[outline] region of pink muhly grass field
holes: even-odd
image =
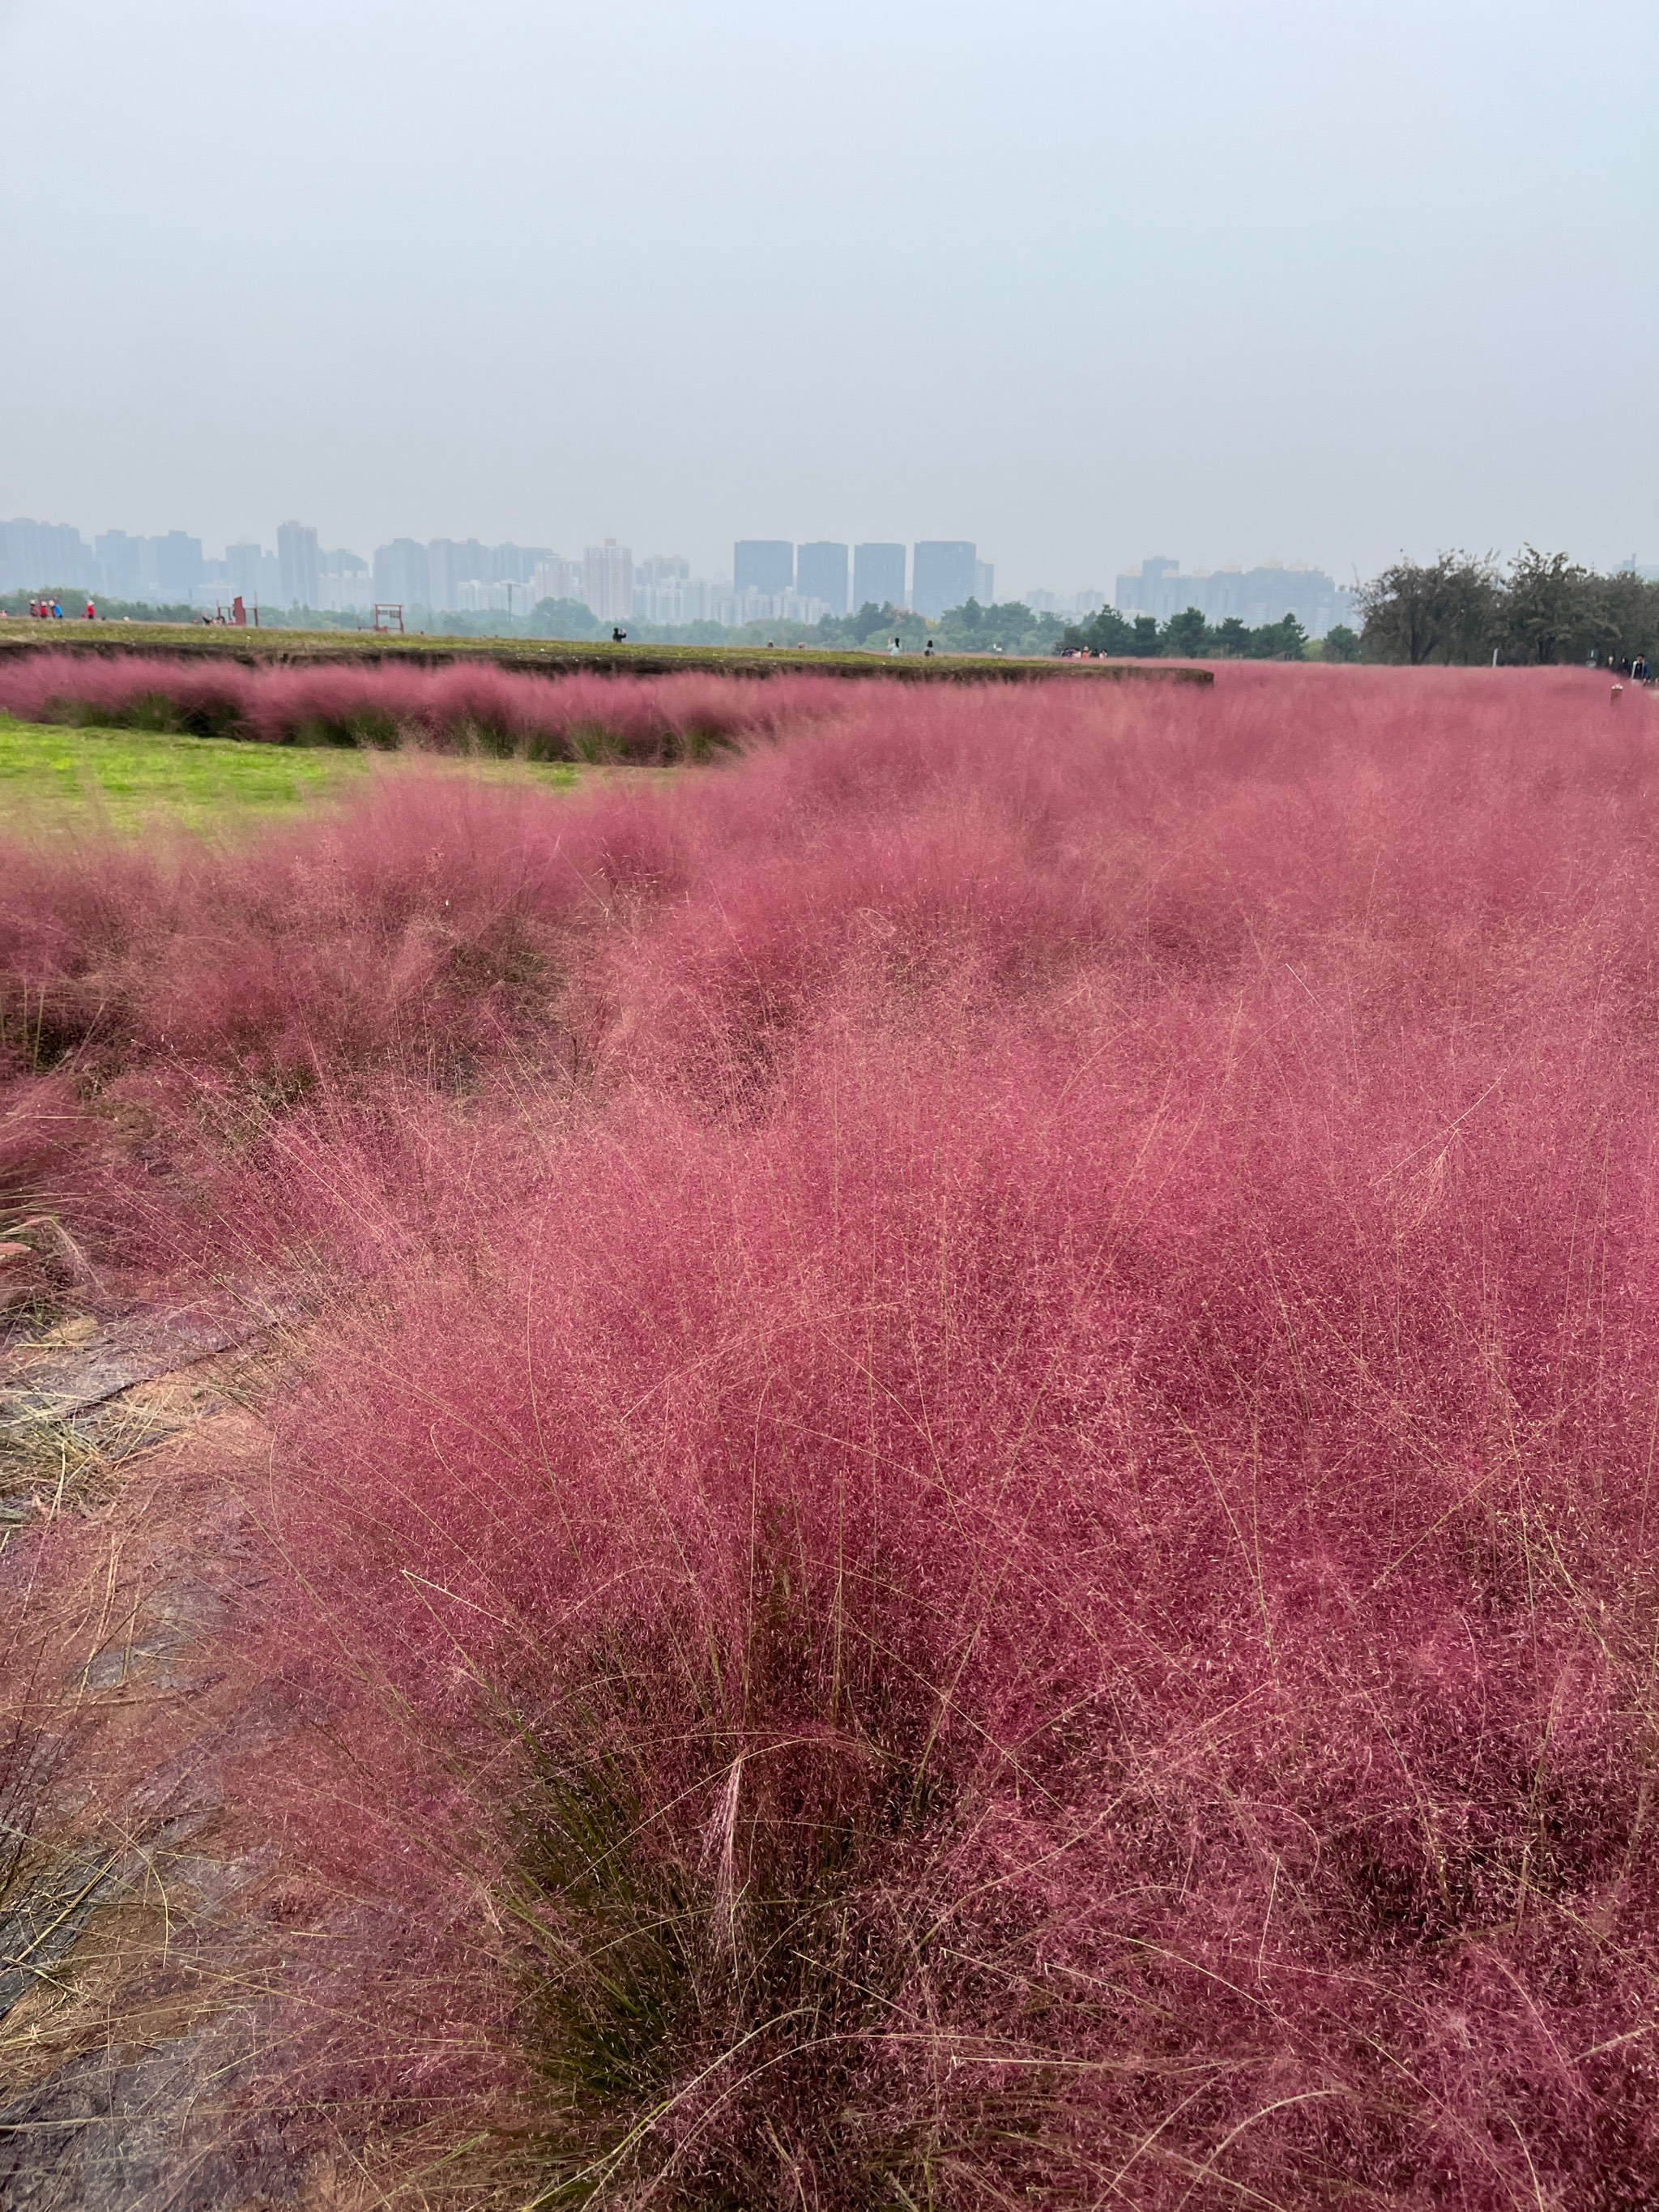
[[[846,684],[801,672],[755,679],[693,673],[651,677],[520,673],[481,662],[433,669],[396,665],[256,666],[135,655],[108,658],[29,653],[0,661],[0,712],[22,720],[161,728],[265,743],[392,746],[405,743],[439,751],[472,750],[552,761],[602,758],[656,763],[702,757],[717,749],[840,712],[847,702]]]
[[[259,1632],[323,1723],[294,1769],[289,1848],[385,1904],[356,1936],[388,2051],[365,2057],[356,2007],[309,2077],[455,2101],[457,2140],[495,2124],[523,2199],[634,2205],[1638,2206],[1659,2186],[1659,1893],[1652,1818],[1659,1409],[1654,982],[1659,721],[1577,676],[1254,671],[1205,695],[860,694],[854,711],[686,786],[586,800],[401,781],[335,823],[276,832],[252,855],[17,856],[0,899],[7,1006],[65,1007],[50,1054],[15,1057],[9,1140],[116,1264],[137,1236],[170,1256],[212,1219],[219,1263],[269,1271],[326,1256],[338,1287],[275,1421],[274,1473],[258,1500],[282,1571]]]

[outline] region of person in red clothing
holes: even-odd
[[[89,621],[95,621],[97,617],[94,601],[89,597],[84,609],[83,619]]]

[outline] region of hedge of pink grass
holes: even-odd
[[[392,746],[405,743],[438,750],[475,750],[554,762],[599,757],[646,763],[674,762],[835,714],[846,704],[846,686],[834,679],[791,672],[762,680],[691,673],[647,678],[519,673],[479,661],[429,670],[387,662],[374,665],[255,665],[153,656],[29,653],[9,655],[0,664],[0,712],[22,720],[161,728],[266,743]]]
[[[1659,1941],[1651,1805],[1659,1389],[1652,942],[1659,782],[1651,711],[1577,678],[1306,671],[1177,696],[862,697],[848,717],[690,786],[591,802],[407,786],[240,860],[34,863],[3,924],[16,1000],[39,1006],[74,971],[121,1017],[65,1039],[51,1096],[116,1131],[96,1176],[165,1214],[183,1157],[156,1129],[125,1141],[109,1107],[236,1096],[234,1128],[192,1107],[190,1206],[216,1208],[215,1259],[241,1267],[322,1248],[346,1286],[276,1425],[270,1649],[327,1717],[284,1802],[291,1849],[386,1903],[356,1933],[372,2010],[398,2028],[379,2055],[336,1989],[309,2081],[455,2103],[455,2140],[500,2124],[522,2197],[611,2203],[1632,2206],[1654,2195]],[[486,962],[397,995],[442,913],[489,946],[505,912],[544,964],[511,992]],[[270,1082],[272,1039],[309,1054],[305,1087]],[[246,991],[254,948],[283,988]]]
[[[1267,1024],[1277,1065],[1227,1071],[1223,1027],[1136,1051],[1103,1024],[1093,1065],[1027,1040],[921,1055],[860,1042],[799,1063],[763,1129],[721,1131],[647,1112],[568,1144],[554,1174],[426,1261],[343,1340],[283,1432],[287,1536],[351,1664],[389,1679],[361,1721],[377,1797],[343,1831],[454,1942],[454,1986],[474,1987],[484,1936],[451,1869],[421,1870],[435,1835],[520,1917],[520,2010],[500,2012],[548,2070],[546,2179],[603,2180],[602,2202],[655,2185],[685,2202],[761,2202],[798,2173],[808,2203],[854,2203],[948,2172],[953,2203],[1123,2188],[1132,2201],[1522,2202],[1530,2162],[1565,2201],[1638,2202],[1656,2150],[1644,2036],[1655,1999],[1654,1871],[1645,1826],[1651,1599],[1652,1290],[1648,1155],[1604,1180],[1559,1127],[1589,1101],[1525,1079],[1435,1178],[1417,1070],[1342,1099],[1290,1025]],[[388,1809],[386,1712],[419,1716]],[[1598,1206],[1618,1233],[1573,1238]]]

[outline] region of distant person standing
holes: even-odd
[[[96,611],[94,601],[89,597],[87,600],[83,613],[83,619],[89,622],[96,620]]]
[[[931,636],[926,641],[925,652],[925,657],[930,657],[933,655],[935,648],[933,640]]]
[[[1632,665],[1632,674],[1634,680],[1645,684],[1648,679],[1647,664],[1644,654],[1638,653]]]
[[[51,605],[51,616],[53,620],[59,621],[64,620],[64,611],[61,603],[54,599]]]
[[[892,639],[889,650],[890,657],[899,653],[901,650],[901,640],[897,635]]]

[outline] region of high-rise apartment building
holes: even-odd
[[[101,591],[109,598],[136,602],[142,599],[144,585],[145,543],[143,538],[116,529],[100,535],[95,544]]]
[[[290,520],[279,526],[276,534],[282,601],[285,605],[316,608],[319,600],[320,565],[317,530]]]
[[[82,589],[96,582],[96,557],[73,526],[56,526],[25,520],[0,524],[0,590]]]
[[[633,566],[631,550],[609,538],[599,546],[585,548],[583,565],[583,599],[592,613],[601,621],[617,623],[631,618],[633,609]]]
[[[793,544],[789,541],[751,540],[737,542],[734,546],[733,589],[739,597],[750,590],[774,596],[793,589],[795,580]]]
[[[994,605],[994,566],[991,563],[975,560],[974,596],[981,607]]]
[[[225,558],[227,586],[232,596],[241,596],[248,606],[258,604],[262,596],[262,567],[266,556],[262,547],[256,543],[241,543],[227,546]]]
[[[672,579],[659,583],[640,581],[636,574],[633,596],[633,611],[635,621],[672,626],[681,625],[687,618],[684,611],[684,586],[681,580]]]
[[[683,556],[649,556],[635,565],[632,613],[637,621],[671,626],[679,626],[696,617],[686,611],[690,564]]]
[[[690,575],[690,562],[682,556],[667,556],[659,555],[649,556],[636,564],[635,576],[636,590],[641,585],[653,586],[689,581]]]
[[[465,547],[448,539],[432,540],[427,548],[430,597],[429,605],[434,611],[451,611],[459,609],[459,586],[472,574],[472,569],[465,562]]]
[[[720,620],[720,605],[728,594],[729,588],[724,579],[688,579],[681,586],[681,619],[686,623]]]
[[[583,564],[549,554],[537,562],[530,586],[532,606],[545,600],[581,600],[585,579]]]
[[[374,597],[369,563],[348,549],[324,549],[319,555],[320,571],[319,606],[326,611],[343,611],[367,610]]]
[[[476,538],[466,541],[434,540],[428,548],[432,607],[439,611],[453,611],[461,609],[460,586],[468,581],[493,581],[495,571],[495,549],[484,547]]]
[[[846,615],[848,580],[848,550],[846,544],[823,541],[803,544],[797,553],[795,589],[802,598],[819,601],[825,611],[835,616]]]
[[[428,549],[417,541],[401,538],[376,549],[373,561],[374,597],[381,603],[429,607],[433,605]]]
[[[960,606],[975,593],[976,547],[969,541],[920,541],[914,546],[912,603],[915,611],[934,620],[951,608]]]
[[[1158,613],[1166,595],[1165,577],[1179,580],[1180,562],[1167,556],[1154,556],[1143,560],[1138,574],[1118,576],[1115,590],[1115,604],[1118,611],[1128,613]],[[1184,611],[1184,608],[1170,605],[1169,613]]]
[[[859,609],[869,603],[881,608],[890,605],[900,608],[906,606],[906,549],[902,544],[871,543],[856,545],[854,551],[853,605]]]
[[[460,609],[460,586],[464,582],[480,580],[488,559],[477,540],[459,541],[440,539],[432,541],[428,547],[429,581],[432,596],[430,603],[434,610],[453,611]]]
[[[204,574],[201,541],[178,529],[152,538],[149,543],[157,594],[161,604],[174,605],[194,601]],[[316,605],[314,598],[303,604]]]
[[[550,549],[544,547],[524,547],[509,542],[483,550],[489,564],[476,572],[491,583],[507,582],[528,588],[538,563],[550,556]]]

